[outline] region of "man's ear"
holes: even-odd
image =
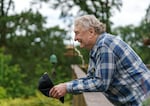
[[[95,32],[94,28],[89,28],[89,30],[90,34],[94,34]]]
[[[95,32],[94,28],[89,28],[89,32],[90,34],[89,38],[91,39],[95,36]]]

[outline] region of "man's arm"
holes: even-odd
[[[112,77],[114,73],[115,67],[115,59],[114,55],[110,49],[105,46],[104,46],[99,49],[98,48],[97,54],[95,58],[97,59],[95,68],[95,72],[93,76],[90,76],[83,78],[78,79],[65,83],[54,86],[54,87],[50,92],[51,96],[57,98],[61,97],[59,96],[64,96],[67,92],[70,93],[76,94],[84,92],[103,92],[107,90],[110,84]]]

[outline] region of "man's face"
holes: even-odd
[[[78,26],[75,26],[74,30],[75,36],[74,40],[79,42],[80,43],[80,47],[83,48],[89,48],[90,42],[89,37],[90,35],[89,30],[86,29],[80,25],[76,25]]]

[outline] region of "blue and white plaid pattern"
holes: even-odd
[[[71,81],[67,83],[67,91],[71,93],[75,93],[90,92],[103,92],[106,97],[113,103],[118,106],[119,105],[135,106],[139,106],[141,102],[145,97],[149,95],[150,91],[150,72],[136,53],[124,42],[120,39],[114,36],[107,33],[103,33],[103,34],[99,36],[95,45],[90,52],[90,57],[88,70],[87,77]]]

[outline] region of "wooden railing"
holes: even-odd
[[[87,93],[88,92],[81,94],[77,95],[73,95],[73,106],[113,106],[105,97],[101,92],[93,92]],[[85,77],[86,75],[79,67],[78,65],[73,65],[71,66],[73,70],[73,77],[74,79],[79,78]]]

